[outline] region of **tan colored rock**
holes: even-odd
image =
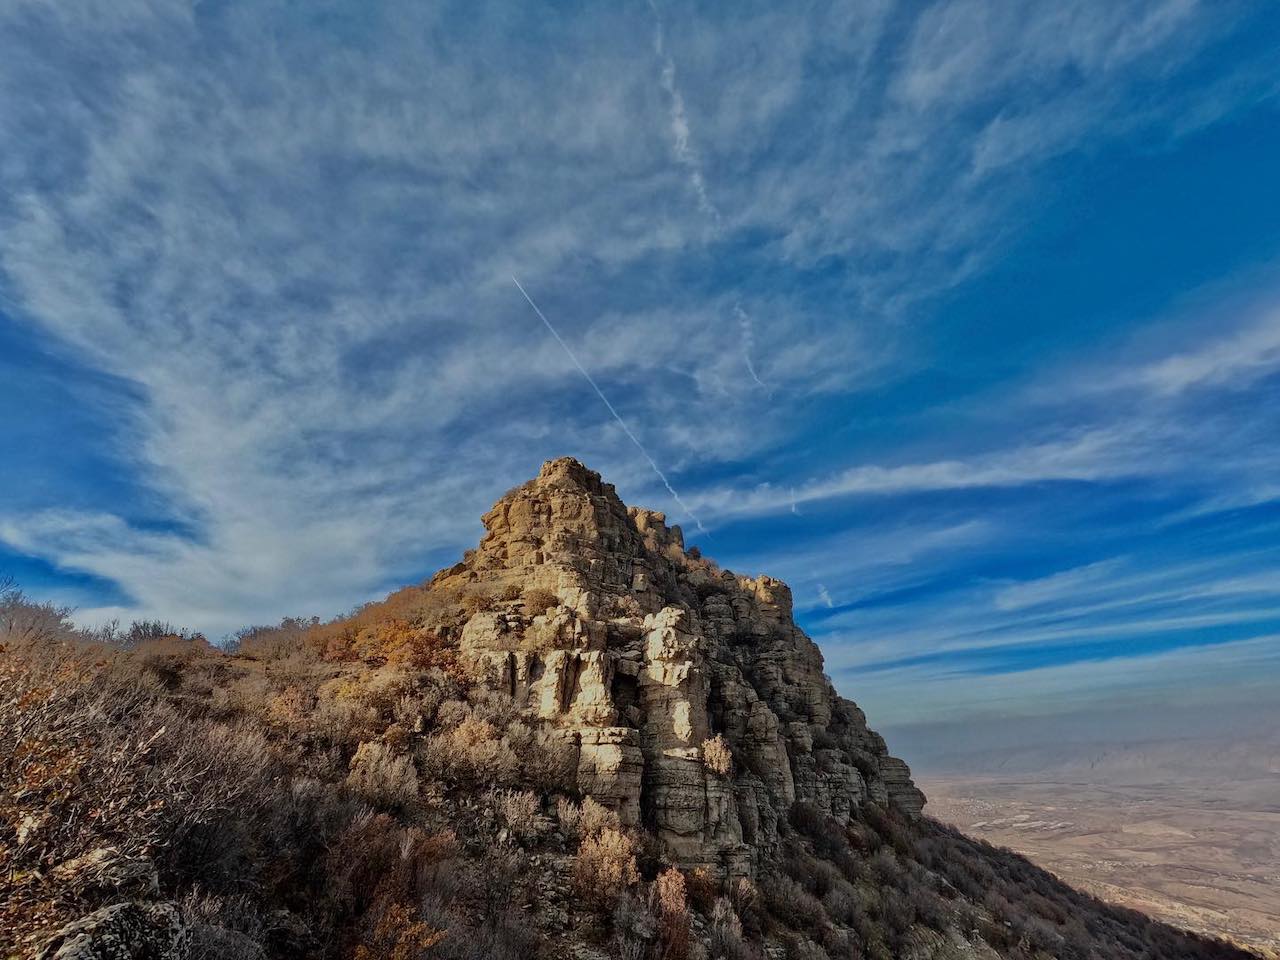
[[[464,562],[438,575],[432,583],[500,597],[510,585],[554,593],[561,605],[530,617],[519,601],[502,601],[470,618],[461,631],[460,656],[478,678],[505,692],[550,728],[577,739],[577,788],[618,812],[625,825],[644,824],[654,830],[675,862],[746,876],[775,843],[792,803],[805,802],[838,819],[850,818],[865,803],[893,804],[914,816],[924,804],[904,762],[888,756],[883,740],[868,728],[861,710],[835,693],[816,645],[793,622],[790,588],[770,576],[738,577],[685,552],[681,528],[668,526],[662,513],[623,506],[613,487],[575,460],[546,462],[537,478],[510,492],[484,517],[486,536]],[[728,777],[707,769],[700,745],[717,734],[728,744],[734,760]]]

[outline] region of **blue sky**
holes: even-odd
[[[805,4],[440,4],[15,0],[0,7],[0,459],[0,564],[35,594],[76,606],[83,621],[156,616],[216,634],[290,614],[331,615],[430,573],[477,539],[482,510],[549,457],[573,454],[607,475],[627,501],[662,508],[727,567],[785,577],[838,685],[885,725],[1154,704],[1275,699],[1280,645],[1280,7],[1187,0]],[[510,280],[516,275],[645,448],[639,451]]]

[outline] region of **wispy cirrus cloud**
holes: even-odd
[[[308,18],[284,3],[222,8],[168,0],[123,5],[104,21],[94,3],[15,3],[0,14],[0,132],[11,146],[0,163],[0,296],[9,326],[123,386],[97,423],[131,492],[72,511],[55,502],[3,513],[0,536],[11,550],[110,582],[124,599],[110,611],[164,617],[214,632],[282,614],[332,613],[448,560],[476,537],[481,510],[546,456],[575,453],[611,476],[629,499],[679,510],[558,348],[510,295],[508,276],[539,277],[538,298],[691,506],[724,526],[777,512],[793,518],[843,497],[958,493],[1062,481],[1092,485],[1171,472],[1191,439],[1179,427],[1099,421],[1069,432],[1033,422],[1017,433],[830,455],[817,405],[841,403],[867,385],[928,368],[912,327],[932,298],[981,273],[1031,217],[1038,163],[1086,144],[1091,150],[1204,104],[1200,83],[1170,83],[1231,20],[1204,4],[1151,0],[1119,13],[1099,0],[1078,0],[1034,13],[954,1],[905,12],[883,2],[836,4],[798,14],[761,3],[720,12],[624,6],[573,13],[498,5],[355,4]],[[920,542],[883,550],[908,569],[977,544],[1004,523],[953,515],[903,520]],[[812,558],[833,601],[852,602],[893,579],[838,545]],[[749,486],[775,462],[791,464],[770,488]],[[1221,85],[1198,127],[1226,113]],[[949,549],[929,533],[965,529]],[[1195,373],[1195,389],[1222,376]]]
[[[1213,339],[1190,350],[1167,356],[1141,367],[1132,374],[1133,383],[1163,396],[1173,396],[1195,389],[1222,387],[1241,388],[1249,386],[1254,380],[1280,372],[1280,311],[1270,310],[1254,322],[1223,337]]]
[[[669,100],[670,132],[674,157],[679,164],[687,170],[690,187],[697,199],[698,209],[718,224],[722,216],[710,198],[698,155],[691,141],[691,131],[683,95],[678,82],[675,62],[666,50],[665,29],[661,13],[655,0],[648,0],[654,19],[654,51],[661,64],[661,85]]]

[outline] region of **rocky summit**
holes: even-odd
[[[535,479],[507,493],[483,518],[486,532],[477,549],[432,581],[432,587],[461,587],[513,598],[473,614],[461,630],[460,656],[477,678],[510,696],[577,750],[577,789],[617,812],[625,826],[647,826],[681,867],[706,867],[725,877],[752,876],[779,841],[779,825],[797,800],[845,822],[870,800],[916,815],[925,803],[904,762],[891,756],[856,704],[837,695],[823,668],[822,652],[793,622],[790,588],[776,578],[735,575],[685,548],[681,527],[667,525],[664,514],[625,505],[600,475],[571,458],[548,461]],[[546,596],[544,611],[527,601],[530,596]]]

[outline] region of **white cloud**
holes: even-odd
[[[967,457],[891,466],[864,465],[786,488],[765,484],[746,490],[724,487],[691,495],[694,505],[716,511],[721,516],[759,515],[787,511],[792,505],[852,496],[878,496],[991,487],[1014,487],[1049,481],[1093,481],[1148,474],[1160,466],[1142,459],[1130,442],[1135,438],[1123,424],[1078,432],[1077,436]]]
[[[670,129],[673,153],[677,161],[687,170],[690,186],[697,198],[699,210],[718,223],[722,217],[710,199],[698,155],[691,142],[691,133],[683,96],[677,78],[676,65],[666,49],[662,17],[654,0],[648,0],[655,20],[654,41],[654,51],[661,63],[661,84],[670,102]]]
[[[1165,396],[1175,395],[1194,389],[1218,387],[1243,388],[1259,378],[1271,375],[1280,368],[1280,311],[1271,310],[1254,323],[1225,336],[1211,339],[1188,351],[1161,358],[1135,370],[1131,382]]]
[[[483,507],[546,456],[574,452],[608,473],[631,499],[667,500],[614,424],[580,396],[575,370],[509,291],[509,274],[538,284],[539,296],[664,466],[743,459],[792,435],[798,413],[744,381],[733,306],[741,290],[671,284],[714,258],[708,252],[707,208],[722,211],[718,237],[762,236],[769,270],[845,256],[851,267],[833,296],[846,306],[840,323],[785,289],[752,300],[769,319],[745,346],[752,381],[754,352],[778,396],[850,390],[897,359],[887,328],[923,297],[974,271],[996,247],[987,226],[1020,197],[1021,183],[977,188],[964,173],[981,131],[959,115],[982,106],[994,83],[1039,91],[1022,108],[1029,124],[1068,129],[1058,148],[1123,127],[1135,106],[1116,93],[1108,114],[1064,124],[1076,108],[1044,83],[1067,62],[1099,73],[1090,90],[1166,72],[1199,43],[1193,8],[1156,2],[1125,18],[1101,3],[1070,5],[1071,14],[1000,20],[1001,49],[1033,51],[993,65],[976,38],[929,33],[939,16],[961,25],[964,11],[929,10],[905,41],[887,32],[894,15],[887,2],[835,7],[810,18],[763,6],[714,24],[677,9],[660,28],[656,85],[652,25],[644,8],[601,8],[588,17],[391,2],[319,30],[282,4],[213,9],[157,0],[102,14],[97,3],[13,4],[0,13],[0,133],[12,147],[0,161],[0,287],[8,312],[95,369],[128,382],[141,398],[116,425],[120,465],[137,479],[138,501],[103,510],[4,516],[3,538],[23,551],[114,581],[141,612],[213,631],[277,613],[331,613],[474,539]],[[695,500],[724,515],[777,510],[834,496],[1114,477],[1145,468],[1117,437],[1100,432],[975,455],[848,469],[785,491],[708,491]],[[905,43],[911,57],[878,56]]]
[[[1007,611],[1037,606],[1069,597],[1078,596],[1082,588],[1110,578],[1123,561],[1119,557],[1050,575],[1039,579],[1021,582],[999,590],[995,595],[994,602],[997,609]]]

